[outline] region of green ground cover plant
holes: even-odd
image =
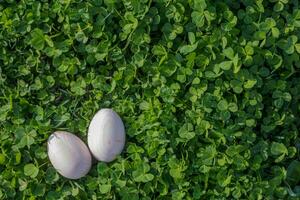
[[[300,125],[300,6],[298,0],[89,0],[19,0],[0,0],[0,199],[121,199],[125,200],[182,199],[300,199],[299,129]],[[49,135],[56,130],[71,131],[86,141],[87,128],[91,118],[97,110],[106,107],[113,108],[122,118],[125,124],[127,141],[123,153],[114,162],[106,164],[102,162],[95,163],[87,176],[79,180],[73,181],[60,177],[48,161],[46,143]]]

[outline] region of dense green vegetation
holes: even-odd
[[[150,199],[300,199],[299,129],[300,125],[300,7],[298,0],[145,0],[19,0],[0,0],[0,199]],[[86,141],[87,128],[91,118],[99,108],[112,107],[122,118],[126,127],[127,140],[125,150],[117,160],[108,164],[96,162],[87,176],[77,181],[70,181],[58,175],[51,165],[47,156],[46,142],[49,135],[56,130],[64,130],[72,132]]]

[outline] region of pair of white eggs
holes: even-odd
[[[92,119],[88,129],[88,148],[80,138],[68,132],[62,131],[55,131],[49,138],[47,144],[48,154],[50,161],[56,170],[63,176],[70,179],[77,179],[86,175],[90,170],[92,163],[92,154],[97,160],[105,162],[112,162],[122,151],[125,144],[125,129],[122,121],[118,114],[111,109],[102,109],[95,114],[95,115]]]

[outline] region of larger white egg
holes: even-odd
[[[92,162],[92,158],[88,148],[82,140],[78,137],[71,133],[63,131],[57,131],[52,134],[49,138],[47,143],[48,151],[48,155],[51,162],[54,168],[63,176],[70,179],[78,179],[86,175],[89,171],[91,167]]]
[[[121,119],[118,114],[111,109],[102,109],[96,113],[91,122],[89,126],[88,133],[88,145],[92,154],[97,160],[106,162],[110,162],[114,160],[122,151],[124,147],[125,143],[125,130],[124,125]]]

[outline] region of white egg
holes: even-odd
[[[51,162],[55,169],[63,176],[70,179],[78,179],[86,175],[89,171],[91,167],[92,161],[91,155],[88,148],[82,140],[78,137],[71,133],[63,131],[57,131],[52,134],[49,138],[47,143],[48,151],[48,155]]]
[[[125,130],[124,125],[121,119],[118,114],[111,109],[102,109],[96,113],[91,122],[89,126],[88,133],[88,145],[92,154],[97,160],[106,162],[110,162],[114,160],[122,151],[124,147],[125,143]]]

